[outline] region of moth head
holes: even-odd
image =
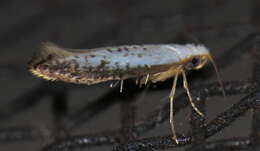
[[[184,64],[184,69],[189,70],[195,70],[200,69],[205,66],[207,62],[210,62],[213,66],[217,76],[217,78],[220,84],[223,95],[225,96],[225,93],[223,83],[220,77],[220,75],[216,64],[214,60],[211,56],[210,54],[203,54],[201,55],[195,55],[191,57],[187,60],[185,66]]]
[[[188,70],[195,70],[200,69],[205,66],[205,65],[209,60],[209,59],[208,55],[196,55],[191,57],[190,57],[187,62],[184,66],[185,69]]]

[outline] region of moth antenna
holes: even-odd
[[[220,85],[223,96],[226,97],[226,94],[224,88],[223,81],[221,80],[221,76],[220,75],[216,64],[213,58],[209,55],[208,56],[208,57],[213,66],[217,76],[218,81]]]

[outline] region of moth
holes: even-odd
[[[34,55],[29,63],[29,70],[35,75],[47,80],[56,80],[74,83],[89,85],[111,80],[121,80],[121,86],[120,91],[122,91],[123,84],[123,80],[131,78],[141,78],[140,83],[145,84],[149,81],[154,83],[174,77],[172,89],[169,96],[170,100],[170,122],[174,140],[178,143],[175,132],[173,120],[173,100],[176,88],[177,81],[180,74],[183,78],[183,86],[187,93],[190,102],[193,108],[199,115],[203,116],[199,109],[195,106],[190,93],[186,76],[186,71],[201,69],[209,60],[213,65],[220,83],[223,88],[216,65],[207,48],[201,44],[187,44],[183,45],[175,44],[163,44],[131,45],[124,45],[120,46],[99,48],[82,50],[83,49],[69,49],[60,47],[52,43],[48,42],[49,43],[44,43],[40,50]]]

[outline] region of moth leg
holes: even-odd
[[[182,71],[183,81],[183,86],[185,89],[189,98],[189,100],[193,108],[199,115],[203,117],[205,115],[203,113],[199,111],[199,110],[196,106],[192,99],[190,92],[188,88],[188,84],[186,76],[185,71],[182,70],[181,73]]]
[[[173,118],[173,101],[175,93],[177,81],[178,79],[178,74],[176,74],[174,79],[172,88],[171,92],[169,96],[170,100],[170,123],[173,136],[173,138],[176,142],[177,145],[179,143],[176,135],[174,123]]]
[[[123,89],[123,84],[124,80],[121,80],[120,83],[120,93],[122,93]]]
[[[139,83],[139,79],[136,79],[135,84],[138,85]]]
[[[152,74],[149,78],[149,80],[153,82],[154,83],[158,82],[159,81],[165,81],[165,80],[170,78],[176,75],[177,73],[178,75],[178,70],[180,69],[170,69],[168,70],[163,72]]]
[[[149,79],[150,74],[147,74],[145,81],[145,84],[146,86]]]
[[[116,87],[119,83],[119,81],[114,82],[116,83],[111,83],[110,86],[110,88],[112,88]]]

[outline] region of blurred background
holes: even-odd
[[[118,88],[109,88],[110,82],[89,86],[68,84],[56,82],[47,82],[31,75],[27,69],[27,64],[33,53],[38,50],[42,42],[51,41],[63,47],[74,48],[92,48],[117,45],[175,43],[199,42],[205,44],[211,51],[213,57],[217,58],[242,41],[249,35],[259,31],[260,4],[258,0],[168,0],[79,0],[75,1],[67,0],[28,0],[24,1],[16,0],[1,0],[0,5],[0,88],[1,92],[0,99],[0,151],[23,150],[30,151],[39,150],[58,139],[62,138],[120,128],[120,103],[113,103],[108,110],[94,108],[92,112],[102,110],[101,114],[93,112],[94,117],[68,131],[70,123],[66,115],[73,119],[80,115],[85,105],[90,104],[95,100]],[[252,75],[252,66],[249,52],[245,54],[231,64],[222,68],[220,58],[216,62],[220,67],[221,76],[224,81],[235,80],[246,80]],[[155,108],[165,103],[170,90],[170,85],[169,88],[148,93],[140,89],[140,94],[135,99],[137,103],[137,121]],[[237,136],[247,136],[250,130],[250,112],[217,135],[211,138],[213,140],[219,138],[225,138]],[[227,98],[215,97],[207,107],[209,119],[228,108],[239,99],[242,95]],[[206,82],[217,81],[212,66],[208,66],[200,71],[191,72],[188,78],[191,84],[196,81]],[[190,110],[188,109],[180,112],[176,118],[176,130],[181,133],[189,127],[188,123]],[[160,136],[171,134],[168,118],[164,123],[141,137]],[[115,144],[102,147],[84,148],[78,150],[111,150]],[[23,136],[28,131],[35,137]],[[55,92],[56,96],[48,96],[49,91]],[[18,131],[9,138],[9,131]],[[180,83],[177,91],[182,92]],[[132,92],[126,88],[125,93]],[[89,110],[83,110],[85,114]],[[172,84],[171,80],[166,82]]]

